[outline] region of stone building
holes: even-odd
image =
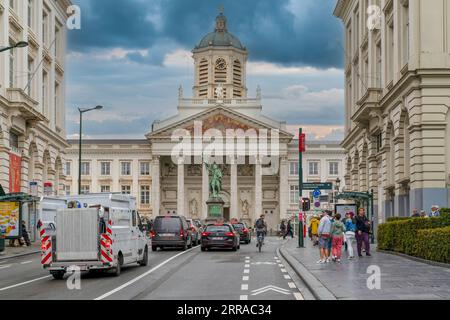
[[[432,205],[449,206],[450,144],[450,56],[450,2],[445,0],[338,0],[333,14],[342,20],[345,32],[346,136],[342,144],[347,153],[346,178],[348,189],[355,191],[374,189],[379,222],[391,216],[408,216],[413,208],[429,210]]]
[[[29,192],[43,194],[44,184],[51,185],[54,193],[62,193],[65,178],[62,171],[65,154],[65,150],[68,146],[65,140],[65,61],[67,8],[72,4],[69,0],[58,1],[54,0],[0,0],[0,47],[10,47],[22,41],[28,42],[28,47],[0,52],[0,183],[7,192]],[[37,189],[31,190],[29,182],[37,182]]]

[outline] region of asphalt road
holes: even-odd
[[[262,254],[258,252],[254,240],[248,245],[241,244],[241,249],[236,252],[222,250],[202,252],[199,247],[184,252],[173,250],[153,252],[149,253],[149,263],[147,267],[133,266],[124,267],[120,277],[102,273],[96,274],[83,273],[81,279],[81,289],[68,290],[67,280],[54,280],[40,265],[40,254],[0,261],[0,300],[17,299],[62,300],[90,300],[94,299],[133,300],[284,300],[300,300],[310,297],[303,284],[294,273],[279,260],[276,250],[283,243],[277,238],[267,238]]]

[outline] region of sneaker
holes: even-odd
[[[321,259],[317,261],[316,264],[323,264],[325,261]]]
[[[366,253],[366,256],[371,257],[371,254],[370,253]]]
[[[327,258],[326,261],[326,263],[330,263],[331,262],[331,258]]]
[[[354,256],[349,256],[348,258],[349,260],[354,259]]]
[[[362,255],[358,255],[359,258],[364,257]]]
[[[337,263],[341,263],[341,259],[336,259],[336,261]]]

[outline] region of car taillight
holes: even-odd
[[[153,239],[156,235],[156,232],[155,231],[151,231],[150,234],[150,235]]]
[[[226,235],[228,237],[234,237],[235,234],[232,232],[227,232]]]
[[[180,236],[181,238],[184,237],[184,232],[182,229],[180,232]]]
[[[195,228],[193,227],[191,227],[191,231],[194,232],[195,232]]]
[[[203,232],[202,235],[202,237],[207,237],[212,233],[208,232]]]
[[[246,229],[243,229],[243,232],[247,234],[248,233],[248,229],[244,228]]]

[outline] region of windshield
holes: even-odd
[[[221,225],[223,226],[209,226],[206,228],[206,232],[219,233],[228,232],[232,231],[230,227],[231,226],[225,225]]]
[[[241,223],[239,224],[233,224],[233,226],[236,230],[240,230],[245,229],[245,226]]]
[[[178,232],[181,228],[181,220],[177,217],[162,217],[160,218],[156,218],[155,221],[154,226],[154,230],[158,231],[171,232]]]

